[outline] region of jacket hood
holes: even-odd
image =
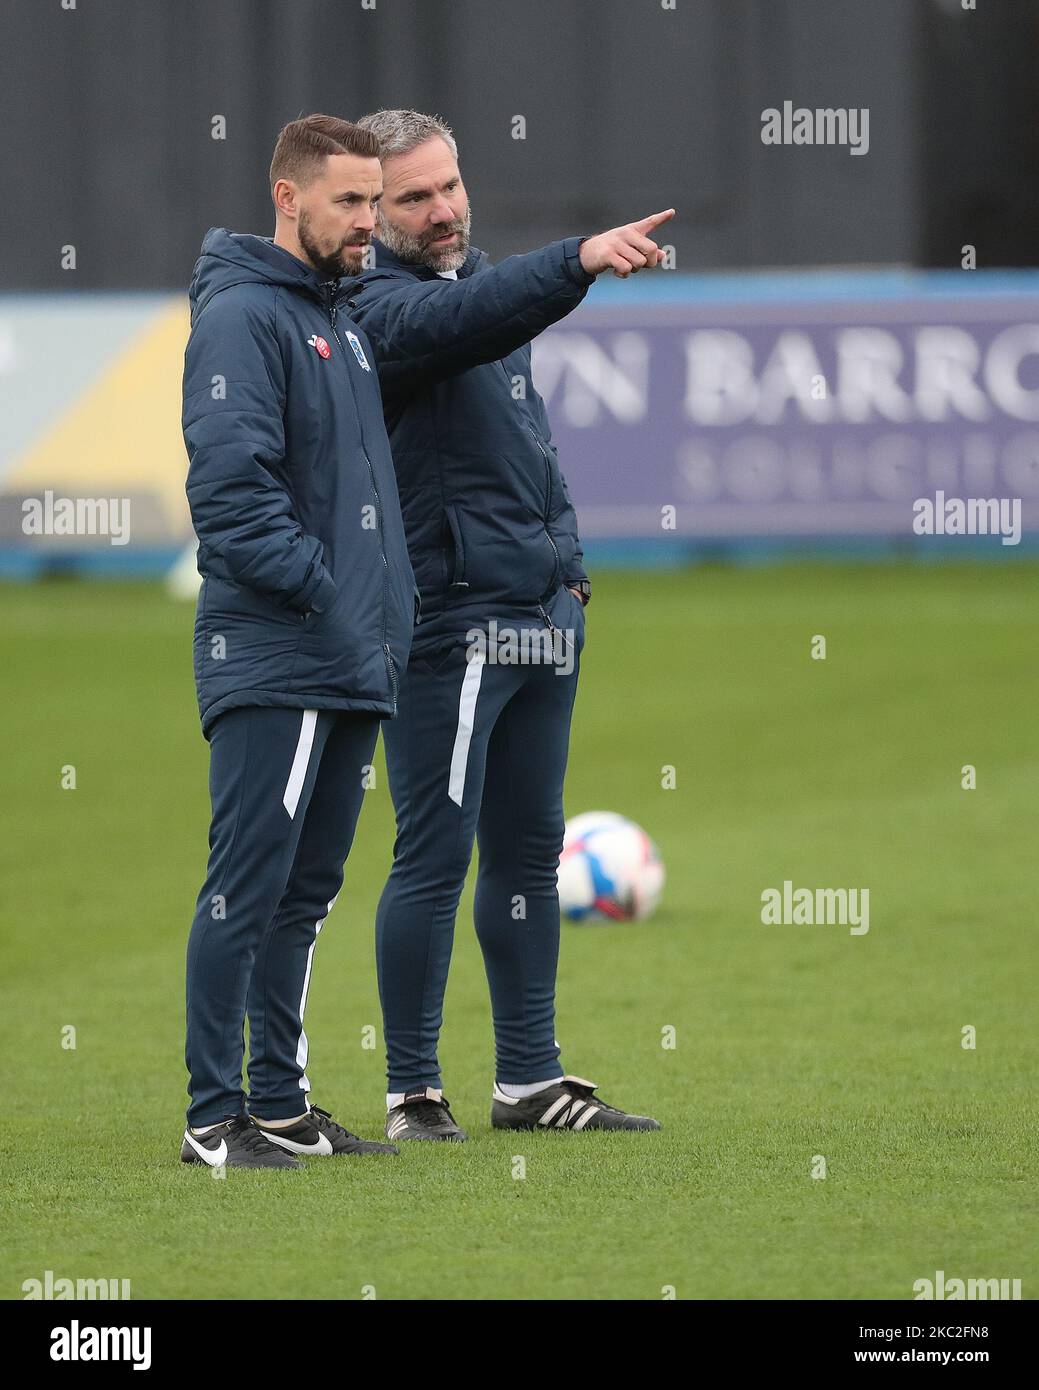
[[[210,228],[205,235],[189,288],[189,298],[193,319],[216,293],[241,283],[267,283],[311,292],[320,298],[325,280],[314,270],[303,264],[269,238],[248,234],[236,234],[224,228]]]

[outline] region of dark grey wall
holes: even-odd
[[[278,128],[287,120],[314,109],[355,117],[376,106],[405,105],[442,112],[456,129],[474,209],[475,240],[497,256],[575,231],[592,231],[673,203],[681,212],[671,234],[680,269],[871,262],[958,264],[961,242],[982,240],[984,264],[1036,263],[1038,0],[978,0],[979,12],[963,12],[958,0],[718,0],[631,0],[376,0],[372,11],[360,0],[73,0],[4,0],[0,9],[0,91],[4,214],[0,228],[0,288],[172,287],[185,285],[204,229],[213,224],[265,233],[273,228],[265,174]],[[761,144],[761,111],[789,99],[802,106],[870,107],[870,154],[855,158],[842,148],[772,148]],[[58,266],[64,244],[77,247],[75,275]],[[227,117],[227,140],[211,139],[211,118]],[[514,115],[527,118],[527,139],[510,138]]]

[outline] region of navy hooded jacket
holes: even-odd
[[[192,328],[185,356],[182,426],[189,459],[187,490],[203,578],[195,624],[194,667],[203,731],[207,736],[219,713],[239,705],[367,711],[386,717],[395,713],[398,679],[407,662],[417,609],[417,593],[408,556],[372,350],[360,328],[342,313],[340,289],[268,239],[214,228],[207,232],[191,283]]]
[[[376,239],[376,266],[347,287],[348,311],[367,333],[376,356],[410,554],[421,595],[422,621],[415,635],[414,651],[469,641],[466,634],[495,618],[501,625],[541,624],[546,611],[563,624],[572,620],[572,601],[563,587],[586,578],[574,510],[558,462],[544,405],[532,383],[529,340],[580,304],[594,278],[579,263],[580,238],[573,237],[491,267],[485,253],[472,249],[453,282],[422,266],[402,262]],[[441,342],[447,325],[470,330],[448,349]]]

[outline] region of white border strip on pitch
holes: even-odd
[[[451,800],[461,807],[463,798],[469,750],[474,727],[476,705],[484,664],[483,653],[476,653],[468,662],[460,693],[458,721],[450,768],[448,795]]]
[[[313,745],[317,716],[317,710],[303,710],[299,737],[283,798],[283,804],[291,819],[295,815],[304,784]]]

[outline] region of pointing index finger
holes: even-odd
[[[675,209],[671,208],[651,215],[633,224],[638,231],[645,235],[675,216]]]

